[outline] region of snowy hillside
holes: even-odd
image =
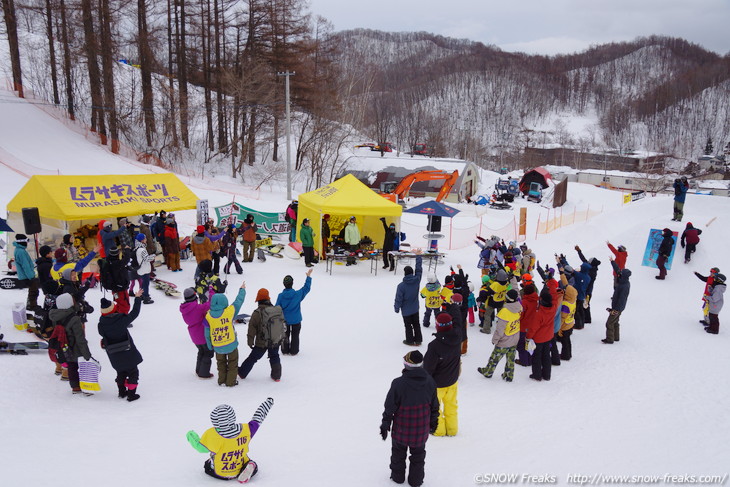
[[[554,476],[553,485],[568,485],[568,475],[728,475],[730,423],[724,419],[730,403],[726,374],[730,366],[730,320],[727,308],[720,315],[720,335],[707,335],[699,324],[703,284],[691,272],[707,273],[714,265],[730,273],[727,246],[730,236],[730,198],[687,195],[685,219],[703,230],[702,240],[690,265],[676,255],[666,281],[655,281],[656,270],[640,266],[650,228],[682,230],[685,224],[671,221],[672,198],[663,195],[621,206],[621,194],[585,185],[570,184],[565,212],[590,205],[604,208],[600,216],[535,237],[536,219],[548,210],[528,203],[529,228],[527,242],[542,264],[552,263],[553,253],[566,253],[571,264],[579,263],[574,245],[602,261],[592,303],[594,322],[573,334],[573,359],[553,369],[552,381],[537,383],[528,379],[530,370],[517,366],[513,383],[482,377],[475,369],[485,365],[492,350],[491,338],[470,327],[469,353],[463,357],[459,388],[459,435],[428,440],[425,487],[471,486],[488,474]],[[261,467],[253,486],[336,486],[389,487],[390,441],[383,442],[378,433],[385,396],[392,379],[400,375],[405,347],[401,317],[393,312],[393,297],[403,272],[371,274],[367,262],[354,267],[336,266],[330,276],[321,264],[314,268],[312,291],[303,303],[302,353],[282,357],[283,379],[273,383],[265,358],[237,388],[223,388],[194,376],[195,349],[177,309],[180,302],[152,289],[154,304],[146,306],[130,331],[145,360],[140,366],[140,400],[130,403],[117,399],[113,372],[96,331],[101,290],[92,288],[87,297],[96,310],[85,329],[93,355],[102,363],[102,391],[94,397],[72,396],[68,384],[59,381],[45,352],[18,357],[0,353],[0,461],[3,466],[3,485],[35,487],[70,483],[76,486],[221,486],[202,472],[205,456],[190,448],[184,436],[191,428],[201,434],[210,427],[209,412],[223,402],[235,407],[239,421],[248,421],[259,403],[271,395],[276,404],[251,444],[250,455]],[[24,100],[13,100],[0,110],[0,207],[4,207],[32,174],[112,174],[139,173],[155,169],[108,153]],[[305,263],[285,258],[245,264],[243,276],[229,275],[229,300],[244,279],[248,291],[242,310],[251,313],[258,288],[266,287],[274,298],[283,288],[282,277],[291,273],[296,289],[304,283]],[[612,285],[606,240],[628,247],[633,288],[622,321],[621,343],[601,344]],[[182,178],[196,194],[214,206],[234,201],[265,211],[281,211],[286,207],[285,190],[252,192],[228,181]],[[1,290],[0,305],[5,316],[0,330],[10,342],[31,339],[11,326],[11,306],[25,300],[25,291]],[[461,264],[476,283],[477,246],[450,251],[436,272],[442,282],[450,266]],[[194,261],[183,261],[181,274],[160,270],[160,276],[186,288],[193,283]],[[461,211],[452,225],[471,227],[475,208],[460,204]],[[177,212],[182,235],[193,231],[194,211]],[[424,353],[433,328],[428,328],[420,350]],[[488,211],[489,222],[509,217]],[[246,327],[238,327],[239,340],[245,342]],[[239,347],[242,361],[249,351],[243,343]],[[1,100],[11,100],[9,92],[0,91]],[[408,217],[404,224],[419,225]]]

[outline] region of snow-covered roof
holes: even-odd
[[[676,177],[676,176],[668,174],[658,174],[612,170],[608,170],[606,171],[598,169],[587,169],[578,171],[578,173],[601,175],[631,178],[650,179],[670,179]]]
[[[700,188],[715,189],[730,189],[730,181],[726,180],[698,180],[696,185]]]
[[[433,158],[422,156],[401,155],[399,158],[395,153],[385,153],[382,158],[379,152],[375,152],[364,148],[362,149],[355,149],[353,156],[347,159],[344,170],[370,171],[375,172],[381,171],[388,167],[397,167],[409,170],[409,172],[425,169],[433,169],[451,172],[458,169],[461,174],[466,164],[475,164],[469,161],[465,161],[460,159],[442,158]]]

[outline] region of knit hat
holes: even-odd
[[[71,234],[65,234],[63,237],[63,243],[67,245],[70,245],[72,242],[72,238]]]
[[[104,220],[103,228],[108,228],[112,226],[112,222],[110,220],[106,220],[105,222]]]
[[[261,288],[257,293],[255,301],[258,302],[266,300],[270,300],[270,298],[269,291],[265,288]]]
[[[453,282],[453,277],[451,275],[447,275],[444,280],[445,285],[447,285]]]
[[[232,223],[230,224],[229,224],[227,228],[232,229],[236,228],[234,227],[236,226]]]
[[[210,417],[213,425],[218,433],[225,438],[234,438],[240,434],[241,426],[236,420],[236,415],[234,409],[225,403],[216,407],[211,413]]]
[[[108,251],[109,256],[118,256],[119,254],[119,249],[116,245],[111,247],[110,247]]]
[[[74,273],[74,268],[70,266],[66,268],[61,272],[61,278],[68,281],[71,281],[71,275],[73,271]]]
[[[455,291],[451,297],[452,302],[457,304],[463,302],[463,295]]]
[[[323,219],[328,220],[330,217],[330,215],[328,214],[324,214],[323,217]]]
[[[727,278],[723,275],[725,274],[717,273],[713,278],[713,283],[716,284],[724,284],[726,279]]]
[[[56,307],[59,309],[69,309],[73,307],[73,297],[67,293],[63,293],[56,298]]]
[[[412,275],[414,272],[413,268],[410,266],[405,266],[404,269],[404,274],[405,276]]]
[[[198,264],[198,266],[199,270],[204,273],[209,273],[211,272],[213,268],[213,264],[211,260],[210,259],[206,259],[202,261]]]
[[[62,262],[63,263],[67,262],[67,255],[65,249],[61,248],[60,248],[55,251],[54,255],[54,259],[58,262]],[[40,255],[44,255],[46,254],[42,254]]]
[[[407,353],[403,358],[404,362],[404,366],[408,368],[415,368],[422,367],[423,363],[423,356],[420,351],[414,350]]]
[[[452,318],[450,314],[443,312],[438,314],[436,318],[436,332],[444,332],[448,331],[452,329]]]
[[[168,218],[165,220],[165,224],[170,225],[174,224],[174,220],[172,218]]]
[[[196,228],[196,233],[201,235],[205,233],[205,227],[202,225],[198,225]]]
[[[138,233],[135,237],[136,241],[142,242],[147,237],[142,233]]]
[[[100,311],[102,315],[109,314],[113,312],[114,310],[114,303],[103,297],[100,301]]]
[[[623,245],[619,245],[617,248],[618,251],[622,252],[626,251],[626,247]]]
[[[197,296],[194,288],[187,288],[183,291],[183,295],[185,302],[191,302],[195,300],[196,300]]]
[[[142,215],[140,220],[142,223],[149,224],[151,220],[151,217],[148,215]]]
[[[25,234],[19,233],[18,232],[15,236],[15,241],[19,243],[26,243],[28,242],[28,238]]]
[[[303,225],[304,223],[308,223],[310,222],[309,218],[304,218],[302,221]]]
[[[566,274],[570,274],[574,272],[574,270],[570,265],[566,265],[565,267],[564,265],[564,271]]]
[[[427,276],[427,282],[430,283],[436,283],[437,281],[437,277],[435,274],[431,273]]]
[[[527,273],[521,276],[522,281],[524,285],[527,285],[533,282],[533,279],[531,274]]]
[[[491,279],[490,276],[485,274],[485,275],[482,276],[481,280],[483,285],[488,283]]]
[[[501,269],[496,273],[495,280],[499,282],[505,282],[508,280],[508,276],[504,269]]]
[[[519,294],[515,289],[512,289],[507,292],[506,297],[506,302],[511,303],[512,303],[518,300]]]
[[[41,256],[45,256],[52,251],[52,248],[50,246],[46,245],[42,246],[41,246],[39,250],[39,255]]]
[[[293,277],[289,275],[288,275],[284,277],[283,281],[283,285],[288,289],[292,288],[293,284]]]

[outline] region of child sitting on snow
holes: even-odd
[[[217,406],[211,413],[210,418],[214,427],[207,429],[201,438],[193,429],[188,432],[186,436],[189,443],[198,451],[204,453],[210,453],[210,457],[204,464],[205,473],[215,478],[226,480],[236,479],[242,483],[248,482],[258,471],[257,464],[249,458],[248,454],[250,441],[266,417],[274,402],[273,398],[269,397],[258,407],[251,420],[246,424],[237,423],[234,409],[226,404]]]

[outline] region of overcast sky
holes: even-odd
[[[730,53],[730,0],[367,0],[355,2],[351,0],[309,0],[313,14],[322,16],[331,21],[336,30],[366,28],[392,32],[406,32],[423,31],[448,37],[462,38],[494,45],[504,50],[548,55],[581,51],[593,45],[616,41],[625,41],[654,34],[683,38],[720,54]]]

